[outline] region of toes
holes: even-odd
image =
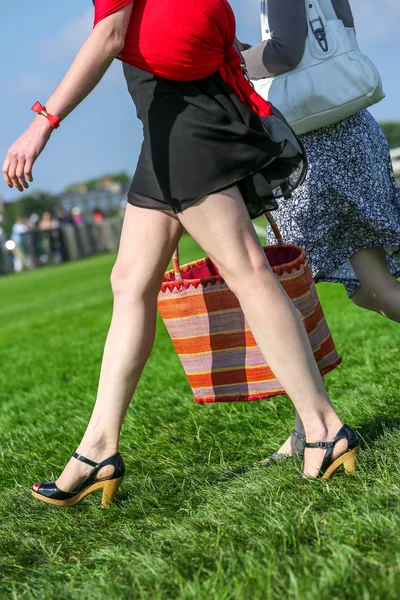
[[[33,490],[33,491],[37,492],[39,490],[40,486],[40,484],[39,483],[35,483],[32,488]]]

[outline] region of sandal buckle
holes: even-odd
[[[322,442],[318,442],[318,447],[321,449],[327,449],[329,446],[329,442],[323,441]]]

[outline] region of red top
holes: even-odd
[[[272,114],[269,103],[258,95],[244,76],[240,67],[240,58],[233,46],[236,26],[233,12],[227,0],[134,0],[131,19],[128,27],[123,50],[117,57],[127,63],[158,76],[172,80],[187,81],[205,78],[218,71],[225,82],[233,89],[240,99],[260,116],[268,116]],[[96,0],[94,25],[115,12],[132,3],[132,0]]]

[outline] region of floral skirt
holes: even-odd
[[[336,282],[344,285],[350,298],[360,286],[349,259],[356,252],[367,247],[381,247],[385,249],[388,267],[395,277],[400,277],[400,189],[395,180],[387,142],[381,128],[369,112],[365,110],[334,125],[301,136],[307,152],[309,161],[309,171],[304,184],[294,191],[291,200],[281,202],[279,209],[274,215],[285,241],[305,248],[315,281]]]

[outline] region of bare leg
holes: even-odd
[[[352,296],[351,300],[359,307],[376,312],[396,322],[400,322],[400,281],[396,280],[390,272],[387,266],[384,249],[377,247],[373,247],[361,250],[351,257],[352,265],[361,284],[360,289]],[[291,435],[280,448],[277,452],[291,456],[298,453],[297,448],[300,448],[299,441],[296,437]],[[303,433],[301,419],[296,411],[295,429]]]
[[[296,456],[303,453],[304,447],[304,443],[295,435],[291,434],[287,439],[281,446],[277,452],[280,454],[284,454],[288,456]],[[299,433],[305,435],[304,427],[300,417],[296,410],[295,418],[295,422],[293,428],[295,430]],[[268,459],[265,460],[268,462]]]
[[[393,277],[388,268],[385,257],[385,253],[383,248],[368,248],[359,251],[351,257],[351,263],[361,284],[360,288],[351,298],[354,303],[358,306],[378,313],[392,320],[400,323],[400,282]]]
[[[384,249],[379,247],[373,247],[361,250],[351,257],[352,265],[361,284],[360,289],[352,296],[351,300],[358,306],[365,309],[373,311],[396,322],[400,322],[400,282],[390,273],[386,261]],[[298,453],[297,448],[299,441],[295,436],[290,436],[277,452],[289,455],[294,455]],[[294,428],[299,431],[303,432],[301,420],[297,412]]]
[[[163,276],[182,232],[182,227],[175,218],[161,212],[138,208],[128,205],[126,211],[118,256],[111,277],[114,300],[113,315],[104,351],[96,403],[85,434],[77,450],[81,454],[97,462],[101,461],[117,451],[120,431],[125,414],[145,364],[153,346],[155,331],[157,298]],[[57,484],[63,491],[73,491],[91,468],[73,459],[67,465]],[[108,477],[110,467],[106,467],[99,473],[99,477]]]
[[[300,317],[270,268],[249,217],[241,196],[236,187],[228,191],[205,198],[179,215],[182,225],[191,233],[217,266],[230,288],[238,298],[250,328],[262,353],[292,400],[304,425],[307,441],[330,441],[336,434],[342,423],[328,399],[308,338]],[[324,449],[308,449],[305,454],[305,473],[316,476],[324,454]],[[338,453],[345,449],[341,443],[335,448]]]
[[[300,317],[270,269],[239,192],[235,188],[227,192],[211,196],[193,206],[180,215],[181,222],[193,235],[216,263],[239,299],[250,327],[265,357],[293,400],[301,418],[309,441],[331,440],[342,423],[329,402]],[[114,310],[103,358],[97,401],[86,432],[77,451],[95,461],[100,461],[117,450],[121,425],[131,398],[151,349],[154,337],[157,297],[162,277],[174,248],[181,235],[182,227],[173,217],[162,213],[128,206],[117,261],[113,271]],[[70,461],[57,483],[61,489],[66,491],[74,489],[90,469],[74,460]],[[305,473],[317,475],[324,451],[317,449],[306,452]],[[343,445],[337,444],[336,452],[344,450]],[[105,478],[109,473],[103,472],[98,475]]]

